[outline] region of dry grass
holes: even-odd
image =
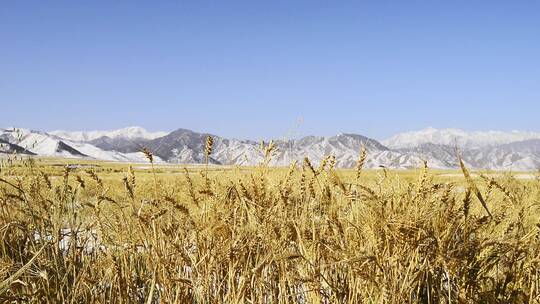
[[[206,143],[206,166],[163,174],[163,168],[151,166],[150,172],[123,166],[66,169],[41,164],[34,159],[5,162],[0,172],[0,301],[18,303],[351,303],[540,303],[540,184],[539,180],[521,181],[509,175],[474,180],[463,165],[464,180],[440,180],[426,167],[405,177],[385,169],[371,172],[362,169],[367,154],[362,150],[357,168],[349,171],[334,169],[335,159],[327,157],[317,169],[308,158],[301,167],[295,163],[288,168],[276,169],[267,167],[276,146],[261,144],[267,158],[258,168],[225,170],[208,165],[213,144],[209,139]]]

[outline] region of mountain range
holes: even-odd
[[[441,129],[427,128],[422,130],[402,133],[381,141],[357,134],[340,134],[328,137],[318,136],[310,136],[289,140],[274,140],[277,150],[270,165],[286,166],[295,160],[302,161],[303,157],[308,157],[315,163],[329,155],[335,155],[337,167],[349,168],[354,166],[358,158],[360,147],[365,145],[367,152],[366,168],[374,168],[382,166],[395,169],[415,168],[421,166],[424,160],[428,162],[428,167],[442,169],[457,168],[456,146],[467,165],[472,168],[481,169],[524,171],[538,170],[540,166],[540,133],[515,131],[509,132],[492,131],[484,132],[469,132],[458,129]],[[206,137],[210,135],[215,139],[210,162],[214,164],[231,165],[256,165],[264,158],[259,142],[221,137],[205,133],[200,133],[185,129],[180,129],[170,132],[150,132],[139,126],[110,131],[78,131],[74,132],[62,131],[54,131],[48,132],[14,128],[0,129],[0,154],[22,154],[53,157],[87,158],[114,161],[143,162],[147,161],[141,151],[144,146],[155,155],[155,162],[190,164],[196,164],[205,162],[204,150]]]

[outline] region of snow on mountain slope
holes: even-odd
[[[85,155],[96,159],[113,161],[136,162],[148,162],[148,161],[142,152],[122,153],[114,151],[106,151],[94,146],[90,144],[77,142],[65,142],[70,146],[79,151]],[[160,158],[156,156],[153,160],[157,163],[163,162]]]
[[[14,144],[12,144],[4,140],[0,139],[0,154],[18,154],[35,155],[35,153],[33,153],[25,149],[24,148]]]
[[[508,132],[494,131],[481,131],[469,132],[459,129],[443,129],[427,128],[422,130],[409,132],[401,133],[380,142],[390,148],[396,149],[405,148],[411,148],[430,143],[438,145],[446,145],[454,147],[457,146],[461,148],[476,148],[506,144],[513,142],[522,141],[532,139],[540,139],[540,133],[517,131]]]
[[[60,139],[43,132],[35,131],[27,129],[9,129],[3,130],[2,135],[3,139],[13,144],[15,144],[28,150],[38,155],[49,156],[70,156],[70,152],[65,151],[62,145],[59,146]],[[76,154],[80,154],[82,153],[72,152]]]
[[[102,137],[107,137],[113,139],[121,138],[126,139],[153,139],[167,135],[169,133],[160,131],[156,132],[150,132],[145,129],[141,127],[129,127],[110,131],[63,131],[61,130],[49,132],[48,133],[59,137],[63,139],[74,141],[82,142],[86,142],[90,141],[95,140]]]
[[[329,137],[309,136],[286,142],[278,141],[278,153],[275,162],[280,165],[286,165],[295,160],[302,161],[305,156],[317,163],[328,155],[332,155],[336,156],[336,166],[345,168],[348,167],[353,167],[358,159],[361,147],[365,145],[368,154],[373,155],[389,150],[375,140],[360,135],[352,134],[340,134],[338,135]],[[372,164],[368,161],[368,165],[378,166],[379,164]]]
[[[523,171],[536,170],[540,169],[540,140],[536,139],[533,139],[501,145],[493,147],[487,147],[463,151],[463,158],[467,160],[471,167],[476,168],[489,168],[495,170],[514,170]]]
[[[146,162],[146,160],[141,152],[126,153],[122,153],[114,151],[106,151],[87,143],[66,140],[54,135],[43,132],[26,129],[0,129],[0,140],[4,141],[12,145],[23,148],[33,154],[41,156],[76,158],[90,158],[113,161]],[[160,158],[156,157],[155,162],[163,162]]]
[[[539,133],[525,132],[467,132],[456,129],[438,130],[430,128],[420,131],[400,134],[386,141],[392,149],[370,138],[354,134],[341,134],[329,137],[311,136],[286,141],[278,140],[274,142],[277,149],[269,165],[280,166],[287,166],[295,160],[301,163],[306,156],[316,165],[327,156],[335,155],[337,167],[348,168],[354,167],[358,158],[360,147],[365,146],[368,152],[365,166],[370,169],[382,166],[395,169],[419,168],[426,160],[429,167],[443,169],[458,168],[455,146],[459,146],[461,155],[468,167],[475,169],[514,170],[527,171],[540,169],[540,137]],[[195,164],[205,162],[205,141],[209,134],[196,132],[185,129],[179,129],[164,136],[152,139],[143,139],[134,134],[143,134],[142,130],[135,130],[111,134],[87,142],[65,139],[48,133],[23,129],[0,129],[0,154],[11,153],[20,153],[73,158],[90,158],[113,161],[142,162],[148,161],[140,151],[144,146],[154,153],[156,162]],[[215,140],[210,160],[212,164],[235,165],[258,165],[264,158],[258,142],[247,140],[229,139],[211,135]]]
[[[286,141],[275,141],[277,151],[270,164],[276,166],[287,166],[295,160],[301,163],[306,156],[316,165],[327,156],[335,155],[338,167],[347,168],[353,167],[358,159],[361,145],[365,146],[368,152],[366,167],[371,168],[382,166],[394,168],[412,168],[421,166],[423,162],[421,155],[413,154],[406,155],[390,150],[375,140],[360,135],[350,134],[341,134],[331,137],[309,136],[294,140]],[[199,163],[204,162],[204,147],[207,134],[199,133],[183,129],[179,129],[161,138],[148,142],[148,147],[157,155],[168,162],[177,163]],[[263,154],[259,147],[259,143],[247,140],[227,139],[213,135],[214,141],[213,152],[210,159],[212,163],[228,165],[258,165],[263,159]],[[444,167],[444,164],[433,160],[433,167]]]

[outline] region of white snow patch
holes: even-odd
[[[129,127],[116,130],[104,131],[66,131],[60,130],[49,132],[49,134],[55,135],[64,139],[75,141],[84,142],[93,140],[101,137],[106,136],[113,139],[117,138],[134,139],[142,138],[143,139],[153,139],[158,138],[164,136],[168,134],[168,132],[159,131],[155,132],[151,132],[141,127],[138,127]]]
[[[469,132],[459,129],[437,129],[429,127],[425,129],[397,134],[380,142],[390,148],[412,148],[423,144],[430,143],[444,145],[456,146],[466,148],[477,148],[491,146],[532,139],[540,139],[540,133],[520,131],[503,132],[501,131],[479,131]]]

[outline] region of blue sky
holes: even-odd
[[[111,129],[140,124],[150,130],[171,130],[182,127],[227,136],[256,139],[310,134],[329,135],[344,132],[358,133],[381,139],[398,132],[427,127],[455,127],[471,130],[540,130],[540,1],[534,1],[158,1],[5,1],[0,4],[0,125],[26,127],[44,130]]]

